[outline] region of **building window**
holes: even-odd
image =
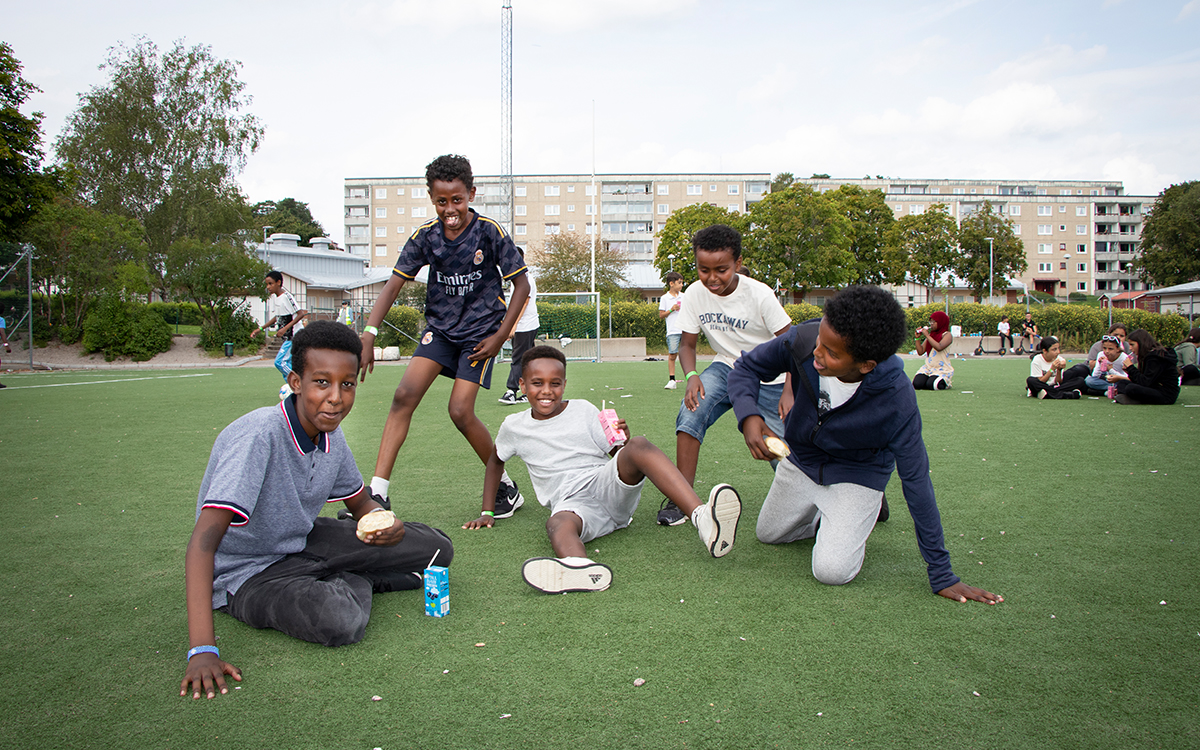
[[[954,188],[953,190],[953,194],[957,195],[961,195],[965,194],[965,189],[963,188]]]
[[[1066,209],[1067,209],[1066,205],[1060,205],[1059,210],[1060,213],[1066,213]],[[1069,195],[1069,190],[1068,193]]]
[[[735,184],[731,184],[727,186],[728,195],[739,195],[739,186]]]
[[[575,205],[570,203],[567,207],[567,209],[568,213],[576,211],[575,210]]]
[[[1014,234],[1019,235],[1022,233],[1022,228],[1021,224],[1017,223],[1013,223],[1011,227]]]
[[[1085,206],[1076,206],[1076,216],[1086,216],[1087,210]]]
[[[1087,225],[1076,225],[1076,235],[1087,235]]]
[[[387,237],[387,226],[375,226],[375,237]]]
[[[575,230],[575,224],[568,224],[567,228],[568,230],[569,231],[574,232]]]
[[[657,195],[664,196],[669,195],[669,184],[665,183],[661,183],[656,186],[657,188]]]
[[[596,189],[594,185],[585,185],[585,196],[596,196]]]
[[[1038,263],[1038,269],[1039,273],[1046,273],[1052,270],[1052,263]]]
[[[595,206],[591,204],[585,206],[585,215],[594,215],[595,211]]]
[[[1083,292],[1087,292],[1087,281],[1081,281],[1077,283],[1077,291]]]
[[[1049,254],[1053,252],[1053,248],[1052,244],[1048,243],[1039,243],[1037,247],[1038,247],[1038,254]]]
[[[1038,235],[1052,235],[1052,225],[1046,225],[1038,224]]]
[[[716,192],[717,190],[717,185],[715,184],[710,184],[709,188],[709,192]]]
[[[1077,271],[1081,273],[1087,273],[1087,263],[1077,263]]]
[[[1064,232],[1066,231],[1066,225],[1061,223],[1059,231]]]
[[[375,245],[375,257],[386,257],[387,253],[387,244],[381,244],[379,245]]]
[[[403,226],[399,226],[395,229],[398,237],[403,237],[405,234],[405,227]]]
[[[412,210],[412,218],[425,218],[427,215],[427,211],[426,207],[414,207]]]
[[[517,197],[526,197],[527,193],[527,188],[524,186],[516,186],[514,189],[514,195]]]
[[[527,215],[527,207],[524,205],[515,206],[515,216],[523,216]]]
[[[735,213],[740,212],[741,208],[739,204],[727,204],[727,211]]]
[[[405,194],[405,188],[396,188],[396,196],[399,197],[403,197]]]
[[[368,227],[364,225],[352,226],[347,227],[349,237],[354,238],[366,238],[368,235]]]
[[[544,188],[544,197],[556,197],[560,195],[560,186],[545,185]]]
[[[919,204],[909,204],[909,214],[923,214],[926,206]]]
[[[657,215],[669,215],[669,204],[657,204]]]
[[[1077,244],[1077,253],[1087,253],[1087,244]]]
[[[567,192],[570,193],[574,193],[575,191],[575,186],[572,185],[567,187]]]
[[[1047,205],[1038,205],[1038,216],[1048,216],[1052,215],[1052,207]]]
[[[347,193],[347,197],[353,199],[364,199],[368,197],[368,188],[364,187],[353,187],[348,189]]]
[[[544,205],[544,215],[551,216],[560,215],[560,206],[556,204],[551,205]]]
[[[367,211],[367,207],[363,206],[356,206],[347,208],[347,217],[362,218],[366,218],[368,214]]]
[[[400,206],[396,208],[396,214],[401,216],[405,214],[405,207],[401,206]]]
[[[424,187],[413,187],[411,190],[411,198],[423,198],[427,197],[427,189]]]
[[[595,233],[595,223],[589,223],[585,225],[585,232],[587,235],[591,235]]]
[[[387,218],[387,211],[386,207],[376,207],[375,214],[375,218]]]
[[[702,186],[697,184],[698,185],[688,184],[687,187],[687,195],[702,195]]]
[[[547,235],[557,235],[561,233],[561,228],[559,224],[544,224],[544,233]]]
[[[1008,212],[1010,216],[1021,216],[1021,205],[1010,205],[1008,208]]]
[[[376,188],[375,193],[375,199],[387,199],[387,188]]]
[[[1067,268],[1067,263],[1065,262],[1060,262],[1060,270],[1066,270]]]
[[[522,236],[527,234],[527,225],[523,224],[516,224],[514,228],[514,234],[517,235]]]

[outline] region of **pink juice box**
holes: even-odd
[[[602,408],[599,415],[599,419],[610,448],[620,442],[625,442],[627,438],[623,430],[617,429],[618,417],[614,409],[610,408],[603,408],[605,402],[602,399]]]

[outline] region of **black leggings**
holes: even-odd
[[[917,373],[913,379],[913,385],[915,390],[947,390],[951,387],[944,378],[935,389],[935,382],[939,376],[933,376],[923,373]]]

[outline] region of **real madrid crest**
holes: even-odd
[[[422,338],[421,345],[429,345],[433,339],[433,335],[431,331],[427,331]]]
[[[474,258],[474,265],[480,265],[483,261],[484,255],[482,249],[477,249]]]

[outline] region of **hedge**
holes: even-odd
[[[115,296],[106,296],[95,303],[84,321],[82,341],[85,352],[103,351],[106,361],[111,361],[120,356],[129,356],[135,361],[147,361],[156,354],[169,350],[172,343],[171,329],[162,317],[143,304],[127,302]]]

